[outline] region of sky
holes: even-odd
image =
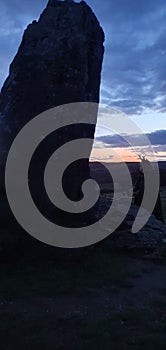
[[[101,92],[100,99],[101,103],[108,105],[127,115],[148,137],[153,147],[157,160],[166,160],[166,84],[166,0],[86,0],[98,18],[105,33],[105,51],[102,74]],[[8,74],[9,66],[16,53],[22,37],[24,30],[32,20],[37,19],[47,4],[47,0],[0,0],[0,86],[2,86],[4,81]],[[96,139],[91,157],[92,160],[97,160],[109,161],[116,158],[111,152],[116,151],[126,161],[138,160],[137,154],[141,153],[150,158],[151,156],[148,146],[140,144],[140,148],[133,151],[129,145],[123,142],[122,138],[115,134],[114,136],[110,126],[104,129],[100,126],[99,120],[96,135]]]

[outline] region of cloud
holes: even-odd
[[[41,12],[44,8],[47,3],[47,0],[36,0],[35,2],[31,0],[1,0],[0,5],[0,14],[1,12],[0,21],[0,87],[3,83],[8,74],[9,70],[9,66],[16,53],[21,42],[22,36],[25,29],[30,22],[34,19],[38,18]]]
[[[166,83],[165,58],[166,51],[165,44],[166,2],[161,0],[157,1],[152,0],[148,1],[130,1],[119,0],[117,1],[111,1],[107,4],[105,14],[104,12],[105,21],[106,39],[107,37],[106,48],[105,63],[103,69],[102,92],[102,101],[114,107],[119,107],[125,112],[130,115],[141,114],[149,110],[165,112],[166,103],[165,94]]]
[[[115,148],[119,147],[122,148],[126,148],[131,147],[130,144],[135,144],[135,140],[137,139],[137,144],[141,147],[147,146],[143,140],[142,135],[138,135],[134,134],[136,135],[131,135],[125,136],[125,140],[123,136],[115,135],[108,135],[96,137],[96,149],[98,144],[100,149],[101,148]],[[165,151],[166,149],[166,145],[165,147],[166,141],[166,130],[159,130],[154,132],[146,134],[151,144],[151,145],[156,147],[156,152],[159,151]]]
[[[121,108],[125,112],[130,115],[139,115],[147,111],[159,111],[165,113],[166,109],[166,99],[165,95],[166,83],[165,57],[166,55],[165,40],[166,6],[165,0],[141,0],[137,1],[125,0],[118,0],[114,1],[106,0],[87,0],[87,3],[91,6],[98,18],[106,34],[105,53],[102,78],[101,101],[115,107]],[[1,0],[0,7],[1,16],[0,23],[0,42],[1,46],[0,65],[0,82],[1,86],[7,74],[9,65],[17,50],[24,30],[30,21],[38,18],[40,14],[47,4],[47,0]]]

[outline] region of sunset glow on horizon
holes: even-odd
[[[107,148],[99,149],[93,148],[91,154],[90,161],[109,162],[139,162],[138,154],[137,154],[133,151],[129,149],[117,147],[117,148],[110,149],[112,148]]]
[[[123,162],[140,162],[139,157],[140,155],[144,156],[150,161],[165,161],[166,157],[166,152],[161,151],[157,152],[156,153],[154,148],[154,154],[149,154],[144,152],[144,148],[142,152],[140,150],[136,151],[130,148],[120,147],[108,148],[103,146],[103,148],[99,148],[93,147],[90,158],[91,163],[92,162],[105,162],[109,163],[114,162],[112,163]]]

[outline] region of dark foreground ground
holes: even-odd
[[[160,248],[158,257],[151,259],[147,252],[134,252],[130,253],[119,251],[114,251],[101,245],[72,254],[66,251],[66,256],[59,254],[58,258],[40,262],[34,260],[30,262],[26,256],[16,263],[1,262],[0,269],[1,280],[0,289],[0,350],[30,350],[51,350],[87,350],[92,349],[97,350],[120,349],[166,350],[166,244]]]
[[[43,259],[37,257],[33,251],[20,253],[15,252],[14,256],[8,256],[8,260],[0,260],[0,350],[91,350],[127,350],[166,350],[166,241],[158,249],[158,254],[156,255],[144,250],[129,251],[109,248],[101,243],[93,247],[74,251],[55,249],[55,255],[51,254]],[[163,211],[166,220],[166,187],[162,186],[161,192]],[[113,191],[106,181],[103,184],[103,192]]]

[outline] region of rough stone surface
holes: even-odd
[[[59,1],[53,0],[48,3],[46,8],[40,17],[39,22],[35,21],[27,27],[24,33],[22,41],[18,51],[10,67],[10,72],[8,77],[3,86],[0,97],[1,151],[0,157],[2,162],[2,152],[6,155],[8,148],[6,143],[10,143],[13,138],[23,126],[28,121],[40,113],[52,107],[66,103],[87,101],[98,102],[99,100],[100,77],[104,50],[103,44],[104,40],[104,34],[95,16],[87,4],[83,1],[76,3],[72,1]],[[67,139],[67,135],[63,136]]]
[[[149,250],[155,251],[161,245],[163,245],[166,240],[166,226],[160,221],[156,219],[153,214],[145,225],[139,232],[134,234],[131,232],[132,226],[136,217],[139,208],[135,205],[131,205],[130,209],[124,221],[115,232],[108,237],[104,242],[108,246],[122,249],[131,250],[142,250],[144,251]],[[112,194],[103,194],[100,199],[99,208],[99,214],[101,218],[110,207],[112,199]],[[122,208],[121,204],[119,200],[119,206],[117,205],[116,211],[123,211],[123,206]]]
[[[25,30],[21,44],[15,57],[10,66],[10,70],[9,75],[3,86],[0,96],[0,187],[4,189],[4,167],[9,148],[13,140],[18,133],[27,122],[40,113],[48,109],[56,106],[74,102],[99,102],[99,96],[101,73],[104,50],[104,33],[98,21],[89,6],[83,1],[76,3],[72,1],[64,1],[50,0],[46,8],[41,15],[38,21],[33,21]],[[59,135],[55,135],[45,146],[42,155],[44,160],[42,165],[36,163],[41,157],[36,158],[35,167],[35,171],[32,171],[33,179],[33,184],[39,183],[39,192],[41,192],[39,178],[44,162],[49,159],[49,151],[72,139],[83,137],[89,137],[93,139],[94,135],[95,127],[91,126],[84,127],[79,126],[72,129],[66,127]],[[73,185],[77,193],[81,183],[85,179],[89,177],[89,164],[88,160],[81,160],[81,165],[77,163],[70,168],[66,176],[66,187],[69,196],[79,195],[73,191]]]
[[[111,249],[118,249],[127,251],[136,254],[145,254],[145,258],[150,259],[159,259],[160,254],[159,253],[160,249],[164,248],[166,243],[166,226],[162,222],[158,220],[152,215],[149,220],[143,228],[137,233],[133,234],[131,231],[132,226],[137,214],[139,208],[134,205],[131,205],[130,209],[123,223],[119,227],[116,231],[111,234],[103,241],[99,243],[99,244]],[[18,234],[18,230],[11,226],[10,230],[4,227],[1,231],[0,240],[0,257],[6,256],[6,252],[13,254],[14,251],[20,251],[20,246],[25,246],[25,237]],[[112,195],[108,194],[105,194],[101,196],[98,208],[98,213],[99,217],[103,217],[109,208],[112,200]],[[26,246],[31,248],[31,238],[27,233],[26,238]],[[34,245],[40,253],[40,244],[34,239]],[[123,210],[122,209],[120,204],[119,210]],[[104,230],[108,228],[103,226]]]

